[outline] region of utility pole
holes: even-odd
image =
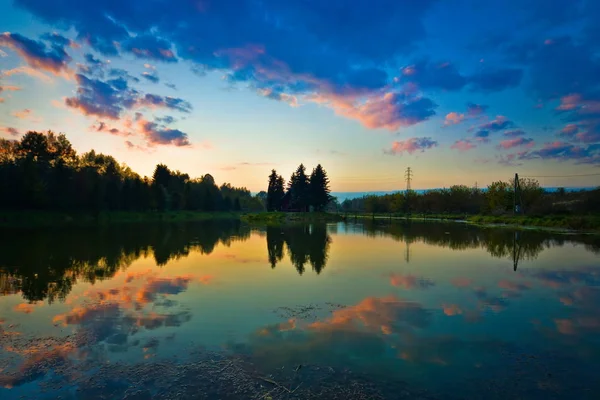
[[[523,210],[521,194],[521,189],[519,181],[518,173],[515,173],[514,183],[513,204],[513,213],[516,214],[523,214],[524,210]],[[518,202],[517,200],[518,197]]]
[[[406,189],[407,193],[411,191],[411,187],[412,173],[411,167],[407,167],[405,174],[406,185]]]
[[[406,193],[405,197],[406,209],[407,212],[410,216],[410,207],[411,187],[411,181],[413,177],[411,168],[407,167],[405,174],[406,184]]]

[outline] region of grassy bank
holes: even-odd
[[[295,213],[273,212],[264,212],[262,213],[257,213],[243,214],[240,218],[244,221],[249,223],[266,224],[275,224],[295,222],[336,222],[341,221],[345,218],[340,214],[315,212],[311,213]]]
[[[0,212],[0,227],[31,227],[62,226],[88,226],[121,223],[158,222],[174,222],[223,219],[239,219],[245,222],[263,224],[273,224],[293,222],[330,222],[339,221],[343,218],[337,214],[323,213],[273,213],[261,212],[257,213],[227,212],[197,212],[185,211],[159,212],[102,212],[97,214],[64,212],[26,211],[14,211],[12,212]]]
[[[178,211],[158,213],[160,212],[102,212],[97,214],[65,212],[25,211],[17,212],[0,212],[0,226],[4,227],[73,226],[104,225],[118,223],[155,222],[170,222],[204,220],[213,219],[239,219],[242,213],[224,212],[215,212],[213,213],[203,212]]]
[[[363,214],[303,213],[263,212],[254,213],[228,212],[193,212],[189,211],[155,212],[103,212],[98,214],[36,211],[20,211],[18,212],[0,212],[0,227],[89,226],[122,223],[151,222],[175,222],[226,219],[236,219],[253,224],[276,224],[306,222],[336,222],[346,220],[350,221],[369,218],[386,219],[434,220],[453,221],[458,220],[480,225],[504,225],[518,227],[534,227],[560,229],[600,233],[600,215],[581,216],[563,215],[552,215],[540,217],[532,216],[488,216],[478,215],[470,216],[454,214],[403,215],[397,214]]]
[[[534,227],[600,233],[600,215],[558,215],[536,216],[515,216],[511,215],[499,216],[474,215],[456,214],[413,214],[409,216],[401,214],[349,214],[345,217],[350,220],[365,218],[390,219],[429,220],[458,221],[465,221],[469,223],[481,225],[502,225],[514,227]]]
[[[485,225],[496,224],[502,224],[520,227],[537,227],[559,229],[565,229],[586,232],[591,232],[600,233],[600,216],[596,215],[579,216],[565,215],[549,215],[544,217],[532,216],[472,216],[467,218],[468,222]]]

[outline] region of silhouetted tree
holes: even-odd
[[[329,184],[329,180],[325,171],[319,163],[311,174],[309,184],[309,197],[310,205],[313,206],[316,211],[323,211],[331,199]]]
[[[309,184],[309,180],[304,165],[300,164],[296,171],[292,175],[288,184],[288,189],[291,195],[292,207],[301,211],[307,211],[310,199]]]

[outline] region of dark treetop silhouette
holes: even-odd
[[[46,210],[95,212],[106,211],[157,211],[180,210],[207,211],[264,211],[264,204],[260,196],[254,196],[245,188],[236,188],[227,183],[218,187],[210,173],[198,178],[191,178],[188,174],[170,170],[164,163],[157,165],[152,178],[141,177],[124,164],[120,164],[111,156],[97,153],[93,150],[79,157],[64,134],[29,132],[20,141],[0,139],[0,192],[11,194],[0,196],[0,209],[17,210]]]
[[[312,209],[315,211],[324,211],[326,206],[334,199],[330,196],[329,180],[326,172],[320,164],[315,167],[310,176],[306,176],[306,170],[304,165],[300,164],[289,180],[286,192],[284,188],[285,182],[282,176],[277,174],[276,170],[273,169],[269,178],[267,197],[267,211],[299,211],[304,212]]]

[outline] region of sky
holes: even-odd
[[[508,180],[515,175],[537,177],[543,186],[600,186],[600,24],[600,2],[593,0],[508,0],[496,1],[456,0],[329,0],[93,0],[0,0],[0,138],[17,139],[29,130],[64,132],[79,153],[94,150],[112,155],[142,175],[150,176],[158,162],[197,178],[209,172],[218,183],[228,182],[254,191],[265,190],[271,168],[287,179],[301,162],[310,170],[320,162],[328,173],[333,191],[370,191],[403,189],[405,168],[412,167],[414,189],[438,188],[459,184],[485,186],[496,180]]]

